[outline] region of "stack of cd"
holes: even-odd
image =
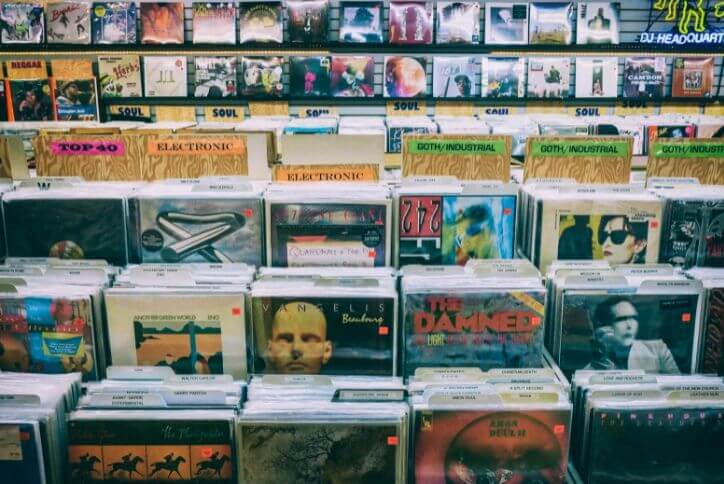
[[[275,267],[318,266],[376,267],[391,265],[391,233],[392,205],[389,187],[379,184],[324,182],[293,186],[282,184],[269,186],[266,196],[266,237],[267,265]]]
[[[425,389],[422,394],[411,398],[413,419],[412,428],[414,478],[417,483],[461,482],[541,482],[561,484],[566,482],[571,416],[571,405],[564,389],[554,383],[544,384],[530,384],[504,383],[500,384],[481,383],[477,384],[436,385]]]
[[[81,391],[80,374],[56,375],[44,375],[21,373],[1,373],[0,378],[0,386],[2,390],[2,406],[0,410],[0,429],[3,454],[0,458],[0,470],[6,482],[62,484],[68,481],[64,480],[66,460],[64,454],[67,443],[67,413],[75,406]]]
[[[720,457],[720,445],[724,437],[724,385],[719,377],[696,376],[645,375],[637,372],[594,372],[582,371],[575,374],[572,385],[574,405],[573,435],[571,446],[576,467],[586,483],[593,484],[620,482],[670,482],[705,483],[721,480],[722,464]]]
[[[408,266],[403,269],[401,287],[403,327],[403,375],[410,376],[418,368],[428,366],[442,367],[467,366],[485,369],[496,368],[533,368],[542,366],[544,305],[545,293],[539,272],[527,260],[477,260],[465,267],[421,266]]]
[[[463,265],[472,259],[513,259],[514,252],[517,188],[510,184],[490,182],[464,182],[435,180],[435,183],[420,181],[404,181],[395,193],[398,210],[397,241],[396,252],[399,266],[410,264],[437,265]]]
[[[703,292],[701,283],[675,272],[671,266],[644,266],[624,265],[611,270],[604,268],[563,268],[550,274],[548,311],[551,328],[548,340],[549,351],[567,376],[580,369],[608,370],[621,369],[637,369],[652,373],[695,373],[699,367],[700,342],[702,330],[700,314],[703,304]]]
[[[389,153],[401,153],[402,149],[403,135],[411,133],[420,134],[434,134],[438,132],[438,128],[436,124],[426,116],[401,116],[399,117],[390,117],[386,119],[387,129],[387,147],[386,151]]]
[[[197,264],[180,267],[162,265],[130,266],[118,278],[116,286],[105,290],[106,317],[109,333],[110,351],[113,363],[119,365],[169,366],[178,374],[229,374],[237,378],[246,377],[246,342],[245,329],[248,319],[246,305],[249,284],[253,275],[253,269],[242,264],[220,265]]]
[[[706,374],[717,374],[724,377],[724,269],[696,268],[686,272],[688,276],[702,282],[705,289],[705,299],[703,315],[704,338],[702,345],[702,356],[701,371]]]

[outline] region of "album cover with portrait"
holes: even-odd
[[[290,58],[290,96],[314,97],[325,96],[329,95],[331,58],[326,56],[316,57],[296,57],[294,56]]]
[[[283,43],[283,10],[281,2],[269,1],[261,1],[259,2],[239,2],[240,31],[240,43],[256,42]]]
[[[574,22],[572,2],[534,2],[530,3],[529,40],[530,44],[563,45],[568,45],[573,43],[573,26]]]
[[[382,43],[383,39],[382,20],[383,2],[365,2],[351,1],[351,2],[340,2],[340,27],[339,38],[340,42],[353,43]]]
[[[713,95],[714,81],[714,57],[683,58],[679,57],[674,59],[671,89],[672,97],[709,97]]]
[[[94,2],[91,14],[91,20],[92,38],[94,44],[135,44],[137,41],[137,32],[136,25],[138,12],[135,1],[118,1],[114,2]]]
[[[425,57],[395,56],[385,56],[384,61],[384,97],[400,98],[425,97],[427,93],[427,83],[426,66],[427,62]]]
[[[570,78],[570,69],[571,65],[570,58],[564,57],[538,57],[538,58],[528,58],[527,91],[528,97],[535,98],[565,98],[569,96]]]
[[[55,120],[55,113],[50,84],[50,80],[46,78],[45,79],[23,80],[5,80],[6,94],[6,101],[8,113],[8,117],[10,121],[51,121]]]
[[[330,91],[332,96],[339,97],[373,97],[375,93],[374,90],[374,58],[371,56],[333,56],[332,60],[330,78]]]
[[[59,121],[97,121],[99,112],[95,78],[87,79],[61,79],[51,78],[51,89],[55,110],[55,119]]]
[[[663,57],[628,57],[624,59],[623,82],[623,97],[628,98],[661,98],[664,94],[664,87],[666,75],[666,59]]]
[[[146,44],[180,44],[184,43],[184,2],[140,2],[141,34],[141,43]]]
[[[192,5],[192,40],[194,44],[235,44],[237,39],[236,30],[236,13],[235,2],[218,2],[214,3],[199,1],[195,1]]]
[[[463,0],[442,0],[437,2],[437,16],[436,43],[441,44],[452,43],[475,44],[480,43],[480,5],[477,1]]]
[[[477,87],[476,74],[477,70],[476,59],[474,56],[447,57],[440,56],[435,56],[433,60],[433,96],[437,98],[469,98],[477,95]]]
[[[57,3],[47,3],[45,12],[47,23],[47,42],[55,44],[90,44],[91,40],[91,22],[90,17],[91,4],[86,2],[61,2]]]
[[[281,97],[284,90],[283,80],[282,82],[284,57],[242,57],[242,84],[241,93],[245,96],[258,96]]]
[[[507,58],[483,57],[481,61],[481,93],[482,97],[498,98],[521,98],[525,96],[525,59],[521,58]]]
[[[252,293],[252,338],[250,359],[253,365],[249,372],[255,374],[306,374],[392,376],[395,368],[396,308],[396,297],[364,296],[353,297],[345,296],[312,297],[306,296],[258,296]]]
[[[528,3],[520,2],[485,2],[485,44],[489,45],[528,44],[529,25],[528,20]]]
[[[577,44],[618,44],[620,36],[620,13],[621,5],[617,2],[579,2],[577,5],[578,14],[577,25]]]
[[[389,42],[393,44],[431,44],[433,39],[433,13],[431,8],[426,1],[419,1],[395,0],[390,3],[389,8]]]
[[[323,43],[327,41],[328,33],[329,0],[287,0],[286,4],[287,14],[287,32],[289,37],[289,41],[293,43]]]

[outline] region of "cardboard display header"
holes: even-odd
[[[724,184],[724,140],[719,138],[707,139],[670,139],[658,138],[651,142],[647,166],[647,178],[697,178],[701,184]]]

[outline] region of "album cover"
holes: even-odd
[[[92,36],[94,44],[135,44],[137,41],[136,24],[137,20],[137,9],[135,1],[122,1],[118,2],[97,2],[93,4],[92,13]]]
[[[240,43],[255,42],[262,42],[283,43],[283,8],[281,2],[267,1],[269,2],[260,1],[262,2],[241,2],[239,5],[240,27]]]
[[[614,57],[602,58],[578,57],[576,60],[576,67],[575,96],[578,98],[615,98],[618,94],[618,58]]]
[[[3,207],[6,226],[14,228],[6,233],[8,257],[52,257],[68,259],[103,259],[116,266],[126,265],[127,259],[124,200],[120,198],[54,198],[50,193],[47,198],[37,199],[29,198],[3,199]]]
[[[192,31],[192,39],[194,44],[235,44],[237,39],[236,30],[236,13],[235,2],[210,3],[210,2],[195,1],[192,5],[193,16]]]
[[[709,97],[712,95],[714,83],[714,57],[688,58],[679,58],[674,59],[673,66],[672,87],[672,97]]]
[[[98,370],[95,363],[95,349],[93,333],[92,305],[89,298],[20,297],[16,295],[4,295],[0,300],[0,370],[52,374],[82,372],[84,380],[98,380]]]
[[[330,87],[331,95],[337,97],[374,97],[374,58],[371,56],[333,56],[332,59],[330,79]]]
[[[624,62],[623,83],[623,96],[627,98],[662,98],[664,94],[665,73],[666,62],[664,57],[627,57]]]
[[[244,326],[244,293],[237,291],[228,292],[191,290],[150,290],[146,288],[141,291],[119,289],[106,292],[105,301],[110,336],[110,353],[115,365],[131,365],[171,367],[176,374],[230,374],[237,378],[245,377],[246,373]]]
[[[604,408],[594,409],[590,418],[589,469],[587,482],[591,484],[605,484],[639,482],[693,483],[702,484],[721,481],[721,443],[724,438],[724,414],[720,407],[708,407],[694,404],[681,407],[648,408],[619,406],[611,410]]]
[[[570,73],[570,58],[541,57],[541,58],[528,58],[528,83],[527,96],[533,98],[567,98],[569,95]]]
[[[391,439],[402,439],[397,426],[389,423],[332,421],[321,423],[299,422],[249,422],[242,420],[239,429],[242,461],[240,467],[242,481],[258,484],[299,483],[390,483],[397,482],[398,471],[397,466],[399,447],[391,444]]]
[[[416,412],[414,430],[414,466],[415,482],[419,484],[480,483],[528,483],[565,484],[568,455],[570,428],[570,410],[559,409],[541,410],[509,410],[501,409],[479,410],[441,409],[423,410]]]
[[[1,33],[0,37],[3,44],[38,44],[43,43],[45,29],[43,7],[41,3],[15,3],[3,2],[0,5],[0,29]]]
[[[290,59],[290,96],[308,96],[312,97],[329,95],[330,71],[331,58],[326,56],[318,57],[300,57],[292,56]]]
[[[6,92],[6,83],[1,81],[0,82],[0,122],[8,121],[8,106],[7,102],[8,100],[8,96]]]
[[[168,2],[140,2],[141,31],[141,43],[146,44],[184,44],[184,2]]]
[[[476,44],[480,42],[480,4],[476,1],[462,0],[442,0],[437,3],[437,20],[436,43],[442,44],[449,43],[455,43]]]
[[[25,421],[23,417],[16,419],[12,417],[5,417],[0,420],[0,441],[2,452],[0,456],[0,475],[13,476],[15,482],[23,484],[42,484],[46,483],[45,474],[45,467],[42,446],[42,440],[39,423],[31,420]]]
[[[397,97],[402,98],[425,97],[427,93],[427,83],[426,66],[427,62],[425,57],[399,56],[385,56],[384,61],[384,97]]]
[[[90,44],[91,40],[90,4],[86,2],[63,2],[61,3],[48,3],[46,6],[47,34],[47,43],[70,44]]]
[[[570,2],[531,2],[530,7],[529,38],[530,44],[565,45],[573,44],[573,4]]]
[[[413,1],[400,0],[392,1],[389,6],[389,42],[392,44],[431,44],[433,35],[433,13],[426,1]]]
[[[286,5],[288,18],[287,29],[289,41],[293,43],[323,43],[327,41],[328,29],[329,0],[287,0]]]
[[[616,369],[638,369],[653,373],[676,374],[693,372],[697,362],[697,355],[693,353],[699,336],[698,311],[699,294],[612,294],[593,290],[588,292],[564,293],[562,297],[561,335],[559,366],[567,374],[583,369],[609,370]]]
[[[134,419],[130,416],[101,415],[96,418],[71,419],[68,423],[68,440],[69,482],[89,484],[138,481],[142,482],[212,484],[235,484],[232,421],[220,418],[193,419],[183,420],[171,417],[143,418]]]
[[[237,93],[236,57],[195,57],[195,97],[220,98],[231,97],[235,97]]]
[[[511,259],[514,255],[514,237],[516,213],[516,196],[469,195],[440,195],[434,196],[404,195],[400,197],[399,230],[399,255],[401,264],[450,265],[464,265],[471,259]]]
[[[282,97],[284,89],[282,80],[284,57],[242,57],[243,83],[241,91],[243,96],[259,96]]]
[[[521,98],[525,96],[525,59],[521,58],[505,58],[483,57],[481,67],[481,91],[482,97],[499,98]]]
[[[468,98],[477,95],[476,88],[476,58],[472,56],[454,57],[446,57],[436,56],[433,60],[433,96],[437,98]]]
[[[391,127],[388,127],[386,153],[402,153],[402,139],[404,134],[423,134],[436,133],[437,129],[435,126],[433,131],[430,127],[422,126],[395,126]]]
[[[688,268],[693,266],[724,267],[724,234],[721,228],[724,223],[724,201],[718,200],[669,200],[668,205],[668,214],[661,254],[661,261]]]
[[[140,57],[136,55],[128,55],[126,56],[100,56],[98,59],[98,65],[100,80],[100,90],[102,98],[121,97],[143,97],[141,74],[141,66]]]
[[[485,2],[485,44],[528,44],[528,3],[517,2],[513,3],[507,2]]]
[[[619,44],[620,14],[620,3],[616,2],[580,2],[577,6],[578,11],[577,30],[577,44]]]
[[[388,243],[385,224],[389,215],[386,203],[364,203],[358,204],[346,203],[272,203],[269,212],[271,228],[270,242],[271,260],[267,261],[273,267],[316,266],[381,267],[387,265],[388,255],[386,249]]]
[[[144,56],[144,77],[145,95],[148,97],[187,97],[188,93],[187,76],[187,64],[186,57],[182,56],[178,57],[164,57]]]
[[[711,287],[707,293],[708,299],[705,326],[705,337],[703,345],[703,352],[702,373],[707,374],[717,374],[724,377],[724,288],[720,287]]]
[[[6,80],[7,93],[6,95],[12,104],[8,106],[8,114],[12,121],[51,121],[55,119],[49,79],[35,79],[33,80]]]
[[[339,38],[340,42],[357,43],[382,43],[383,39],[382,24],[382,18],[383,2],[341,2],[340,7],[340,27]]]
[[[392,376],[394,371],[395,321],[396,301],[391,297],[327,297],[279,296],[275,297],[252,297],[253,327],[253,346],[250,353],[254,364],[251,372],[257,374],[323,374]],[[301,346],[289,340],[289,336],[297,334],[305,341]],[[293,344],[298,354],[289,350]]]
[[[54,102],[57,121],[98,121],[98,103],[95,78],[90,79],[53,79],[51,83],[54,97]]]
[[[697,126],[694,124],[675,124],[671,125],[665,125],[661,126],[657,125],[653,125],[645,126],[646,141],[646,149],[649,149],[657,138],[678,139],[692,139],[696,138],[697,132]]]
[[[209,263],[244,263],[260,267],[262,262],[263,236],[262,204],[260,199],[201,196],[197,197],[174,197],[160,194],[157,198],[147,197],[129,199],[130,218],[135,223],[132,243],[142,263],[204,262]]]

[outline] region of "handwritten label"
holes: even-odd
[[[387,101],[387,116],[424,116],[427,112],[426,104],[424,100],[396,100],[396,101]]]
[[[323,107],[303,106],[299,107],[298,117],[303,118],[331,117],[338,116],[338,110],[333,107]]]
[[[164,156],[193,155],[203,154],[206,155],[234,155],[243,154],[247,151],[244,140],[236,138],[222,136],[214,138],[190,137],[175,137],[163,139],[152,139],[148,141],[147,150],[148,154]]]
[[[51,150],[54,156],[125,156],[126,152],[125,142],[121,140],[106,140],[102,141],[86,140],[79,141],[65,140],[56,140],[51,142]]]
[[[273,180],[279,182],[308,182],[331,181],[358,181],[373,182],[379,180],[379,167],[374,164],[352,164],[348,165],[278,165],[273,168]]]
[[[244,111],[242,107],[208,106],[204,108],[204,117],[206,121],[223,122],[240,122],[244,120]]]

